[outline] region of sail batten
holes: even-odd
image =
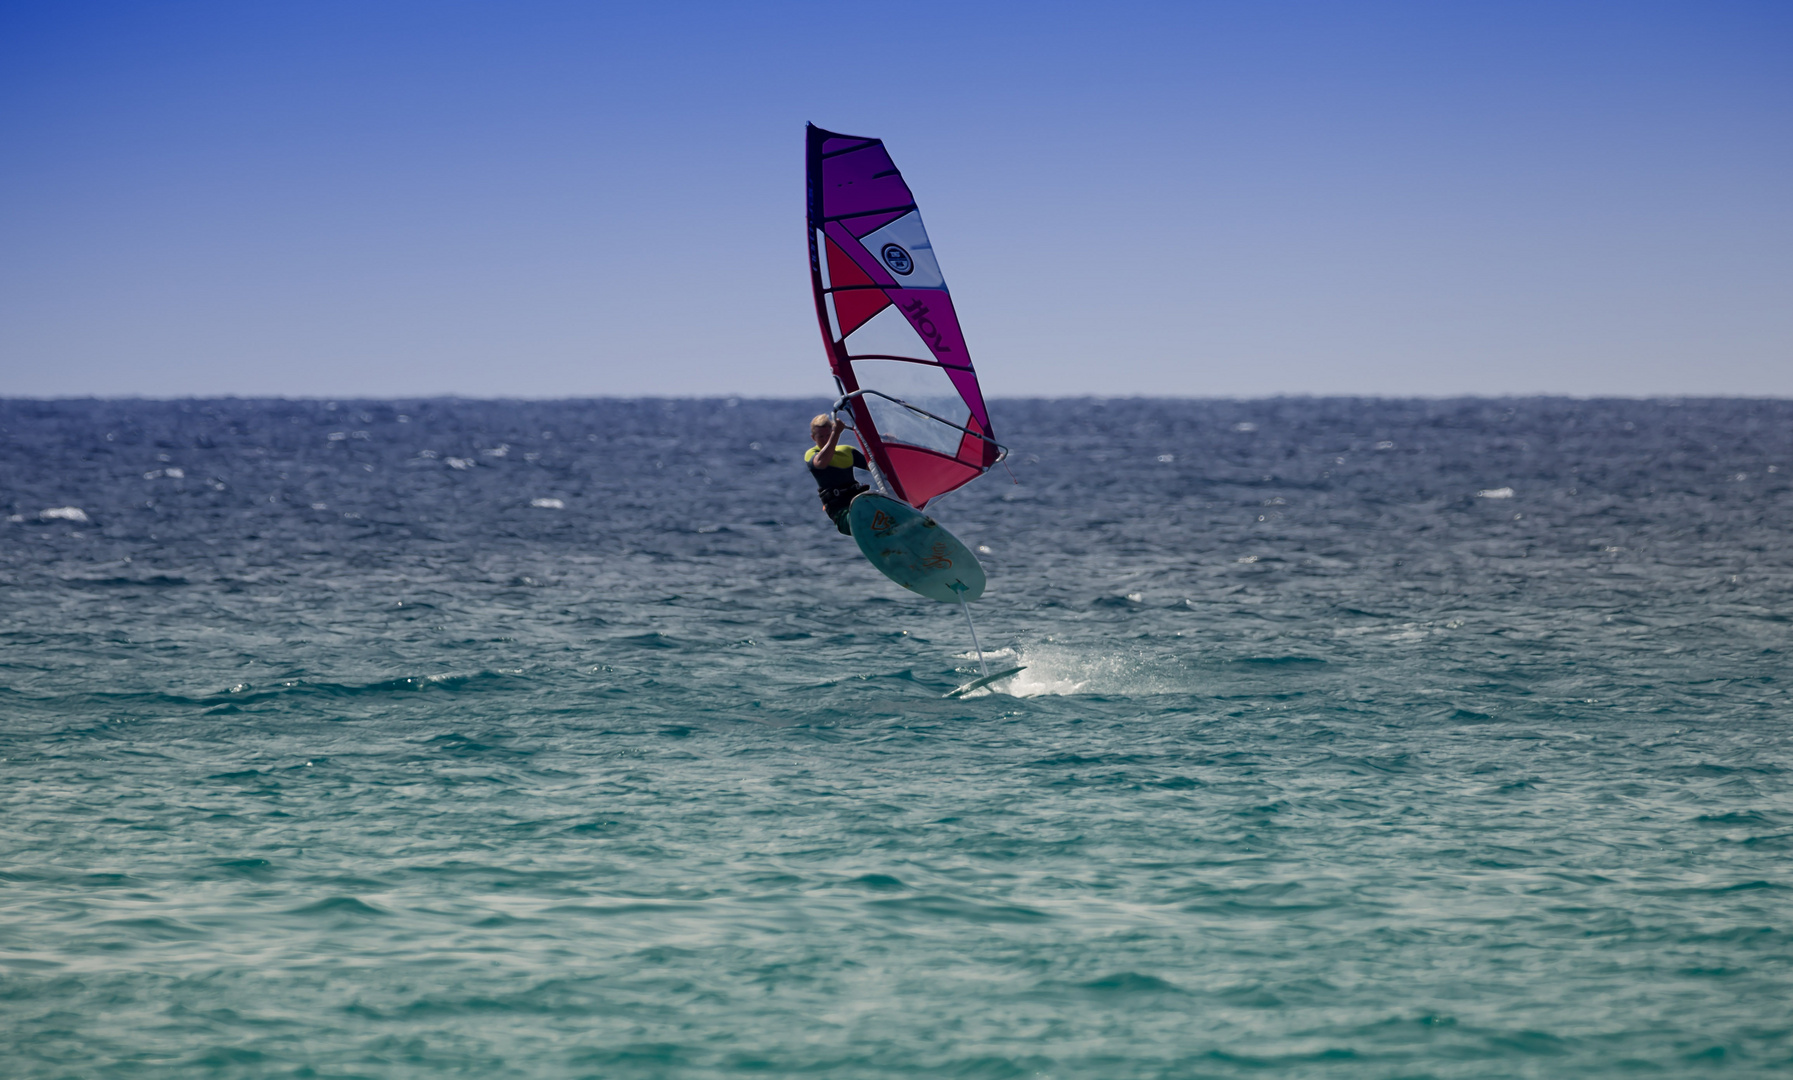
[[[981,475],[1001,457],[953,303],[914,196],[880,140],[828,132],[811,125],[808,130],[808,219],[813,283],[818,318],[834,376],[852,416],[859,442],[895,495],[917,508]]]

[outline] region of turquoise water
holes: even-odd
[[[797,460],[816,402],[0,402],[0,1004],[4,1075],[22,1077],[1434,1077],[1767,1076],[1793,1071],[1793,753],[1787,685],[1793,586],[1793,402],[1287,400],[1252,402],[997,402],[1014,463],[933,508],[986,562],[992,588],[976,609],[984,644],[1029,670],[997,694],[942,700],[977,667],[959,613],[889,586],[823,518]]]

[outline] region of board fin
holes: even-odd
[[[1026,669],[1026,665],[1021,665],[984,676],[963,685],[942,696],[946,698],[959,698],[975,690],[986,687],[995,682],[1012,676]]]

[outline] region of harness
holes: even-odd
[[[826,512],[832,515],[841,508],[849,504],[860,494],[872,490],[868,485],[857,483],[851,485],[819,489],[818,493]]]

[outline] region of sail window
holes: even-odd
[[[911,404],[951,423],[943,423],[870,393],[863,398],[884,441],[915,445],[951,456],[959,453],[964,427],[969,427],[972,413],[942,367],[891,360],[855,360],[852,367],[861,389],[877,391]]]

